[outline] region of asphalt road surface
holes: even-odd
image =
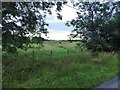
[[[92,90],[102,90],[100,89],[105,90],[110,90],[110,88],[113,88],[115,90],[120,90],[120,76],[117,76],[115,77],[110,80],[104,82],[104,83],[97,87]]]

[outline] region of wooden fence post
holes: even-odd
[[[34,58],[35,55],[34,54],[34,49],[33,52],[33,60]]]
[[[67,55],[69,55],[69,49],[67,52]]]
[[[50,55],[52,57],[53,52],[51,50]]]

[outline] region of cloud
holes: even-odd
[[[55,9],[56,11],[56,7],[57,6],[53,7],[52,11],[52,15],[47,15],[46,21],[49,25],[48,29],[49,33],[47,37],[43,34],[42,33],[42,37],[46,38],[46,39],[59,40],[65,40],[69,39],[68,35],[72,33],[71,32],[73,29],[73,27],[69,27],[69,29],[66,25],[65,27],[65,22],[69,20],[73,19],[77,17],[76,10],[66,5],[64,5],[61,12],[59,13],[63,16],[62,20],[57,19],[57,15]],[[72,4],[68,3],[68,5],[72,6]],[[48,36],[50,38],[47,38]]]
[[[49,35],[50,39],[55,40],[68,40],[70,38],[66,35],[69,35],[69,32],[62,32],[56,33],[57,32],[53,33],[52,33]]]
[[[63,31],[59,30],[55,30],[51,29],[50,31],[49,29],[49,35],[48,33],[47,37],[43,34],[42,33],[42,37],[50,40],[52,39],[53,40],[65,40],[69,39],[68,35],[72,32],[71,31],[67,31],[63,30],[65,31],[61,30]],[[49,37],[49,38],[48,39],[48,37]]]
[[[77,17],[76,10],[72,8],[65,5],[63,8],[62,12],[61,10],[61,15],[63,15],[63,21],[65,21],[65,22],[69,20],[73,19]]]
[[[52,16],[48,15],[46,19],[46,21],[48,24],[52,23],[56,23],[65,22],[62,20],[57,19],[57,15],[50,15]]]
[[[57,17],[56,10],[55,12],[56,6],[54,6],[52,10],[50,11],[52,11],[52,15],[48,15],[46,19],[47,24],[48,23],[52,23],[65,22],[69,20],[74,19],[76,16],[77,18],[76,10],[74,8],[68,7],[73,5],[70,3],[67,4],[67,5],[63,5],[62,11],[59,13],[63,16],[62,20],[59,20]],[[70,6],[67,6],[68,4]]]

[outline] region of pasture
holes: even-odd
[[[34,43],[34,48],[30,48],[26,51],[19,49],[17,55],[10,54],[6,54],[5,56],[4,52],[2,56],[3,68],[3,88],[86,88],[90,89],[100,84],[105,80],[107,80],[118,74],[118,54],[106,53],[102,52],[95,54],[94,54],[82,47],[76,45],[77,41],[72,43],[66,41],[61,43],[57,41],[47,41],[43,43],[44,47],[39,49],[39,45],[35,44]]]

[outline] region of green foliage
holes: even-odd
[[[118,71],[118,63],[117,54],[113,55],[112,53],[98,53],[98,55],[94,57],[92,55],[91,57],[91,52],[87,51],[77,51],[76,53],[70,52],[70,55],[67,55],[66,49],[61,48],[57,46],[56,47],[56,42],[52,42],[54,46],[49,46],[51,45],[47,43],[44,45],[46,45],[41,51],[37,51],[37,49],[35,49],[35,58],[33,61],[32,54],[32,49],[30,49],[27,51],[26,52],[19,50],[18,55],[19,56],[15,56],[7,54],[7,58],[3,53],[3,88],[88,88],[90,89],[100,84],[105,80],[107,80],[111,78],[116,75],[117,75]],[[71,52],[72,51],[75,50],[75,51],[79,49],[75,49],[73,45],[72,47],[69,48]],[[50,57],[50,51],[53,50],[53,57]]]
[[[111,45],[115,51],[120,51],[120,11],[118,12],[114,15],[115,17],[115,18],[110,24],[110,29],[112,32],[110,33],[112,33],[110,41]],[[119,3],[119,5],[120,5],[120,4]]]
[[[74,28],[73,32],[77,33],[75,34],[71,34],[73,38],[78,36],[79,34],[80,36],[80,37],[86,44],[87,48],[92,50],[93,51],[118,51],[120,47],[119,47],[120,45],[119,40],[120,42],[119,33],[120,29],[119,28],[119,16],[120,2],[106,2],[102,3],[98,2],[80,2],[75,5],[78,7],[79,7],[79,11],[77,13],[78,16],[74,19],[70,21],[69,21],[65,24],[68,26],[72,25]]]
[[[44,33],[48,33],[47,29],[48,23],[45,22],[46,15],[48,14],[52,14],[51,10],[55,5],[57,6],[56,11],[58,11],[57,15],[58,19],[62,19],[62,17],[59,13],[62,9],[62,5],[67,3],[63,1],[61,2],[56,2],[58,3],[52,2],[2,2],[2,32],[3,50],[7,52],[11,52],[11,53],[17,50],[17,48],[21,48],[26,41],[24,40],[24,36],[25,38],[27,34],[32,34],[36,33],[39,34]],[[12,49],[14,50],[11,50]]]
[[[43,42],[45,39],[41,37],[33,37],[32,39],[32,43],[38,43],[36,44],[42,43],[43,43]]]
[[[81,51],[83,51],[87,50],[85,43],[81,42],[79,42],[75,44],[79,47],[80,52]]]

